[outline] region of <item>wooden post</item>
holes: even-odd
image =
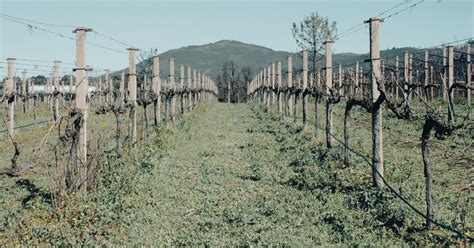
[[[277,73],[278,81],[277,79],[278,93],[278,110],[281,115],[283,112],[282,102],[283,94],[281,90],[282,86],[282,61],[278,61],[277,68]]]
[[[332,49],[332,45],[335,41],[328,40],[324,42],[326,50],[326,64],[325,68],[326,72],[326,94],[328,95],[326,101],[326,144],[328,148],[332,147],[334,142],[333,139],[333,132],[332,111],[332,107],[329,101],[330,93],[330,89],[332,89],[332,54],[333,56]]]
[[[14,58],[7,58],[7,79],[5,80],[4,91],[4,95],[6,102],[5,107],[6,117],[6,121],[7,129],[12,138],[14,137],[14,108],[15,96],[16,90],[14,86]],[[7,136],[8,138],[8,133]]]
[[[370,19],[368,20],[370,27],[370,49],[371,71],[371,97],[373,106],[372,107],[372,139],[373,143],[372,174],[374,185],[379,188],[384,187],[383,178],[384,173],[383,154],[383,145],[382,114],[381,103],[376,104],[380,94],[378,87],[378,82],[381,78],[380,57],[379,32],[380,19]]]
[[[307,96],[306,92],[308,84],[308,53],[307,49],[303,49],[303,73],[302,77],[303,77],[302,97],[302,108],[303,112],[302,115],[303,129],[307,129],[307,113],[308,109],[307,102]]]
[[[155,96],[154,103],[154,123],[156,128],[161,122],[161,92],[160,70],[159,65],[159,56],[154,56],[153,59],[152,75],[153,74],[152,82],[154,86],[154,92]]]
[[[137,103],[137,81],[135,57],[136,52],[140,49],[132,48],[128,48],[129,54],[129,70],[128,93],[128,101],[130,105],[129,126],[129,130],[130,146],[134,146],[137,140],[137,121],[136,119],[137,115],[136,111]]]
[[[292,81],[293,77],[293,72],[292,57],[290,54],[287,59],[287,67],[288,65],[287,71],[288,69],[287,78],[287,85],[289,89],[287,96],[286,102],[288,103],[286,104],[287,110],[288,115],[286,116],[291,117],[291,112],[293,108],[293,101],[294,103],[293,97],[294,97],[290,90],[292,89],[293,85]]]
[[[81,183],[79,189],[79,194],[85,194],[87,187],[87,117],[88,113],[87,109],[88,81],[85,54],[86,35],[91,29],[81,27],[75,28],[76,38],[76,86],[75,111],[82,115],[82,126],[79,126],[78,158],[80,162],[77,163],[78,175],[78,179]]]
[[[176,88],[175,83],[175,78],[174,74],[175,68],[174,70],[175,59],[171,58],[169,60],[169,79],[168,79],[170,86],[170,90],[173,92],[175,92]],[[172,122],[174,123],[175,121],[175,109],[176,99],[174,93],[172,93],[170,101],[170,117]]]
[[[471,86],[472,71],[471,54],[470,44],[469,41],[466,45],[466,86]],[[471,107],[472,102],[471,97],[472,99],[472,93],[470,88],[468,88],[467,91],[467,100],[469,108]]]

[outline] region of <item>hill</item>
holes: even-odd
[[[171,58],[176,59],[175,70],[175,76],[179,77],[179,64],[189,65],[203,72],[208,72],[212,78],[216,79],[222,67],[223,63],[230,60],[234,61],[238,68],[245,66],[249,66],[253,73],[266,66],[273,61],[283,60],[283,72],[286,73],[286,57],[292,53],[285,51],[276,51],[266,47],[241,42],[232,40],[222,40],[217,42],[201,45],[193,45],[170,50],[160,54],[160,70],[162,78],[166,78],[169,72],[169,64],[167,61]],[[335,67],[339,64],[346,66],[359,61],[363,67],[369,65],[363,63],[364,59],[369,58],[369,54],[343,53],[333,55],[333,62]],[[403,48],[394,48],[381,51],[382,57],[392,57],[396,55],[401,55],[404,51],[415,52],[420,49],[405,47]],[[296,70],[300,70],[302,66],[300,55],[293,55],[293,63]],[[138,72],[143,66],[143,61],[137,64]],[[324,58],[318,62],[318,66],[324,66]],[[117,71],[112,75],[118,75]]]

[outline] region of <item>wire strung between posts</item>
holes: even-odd
[[[344,36],[345,36],[349,33],[351,33],[356,32],[352,30],[357,29],[358,30],[361,29],[359,27],[363,26],[365,23],[361,22],[363,23],[360,23],[344,31],[339,34],[337,34],[335,40],[338,40]],[[356,28],[359,28],[359,29],[358,29]],[[352,31],[354,32],[351,32]]]
[[[420,0],[420,1],[413,4],[403,9],[397,11],[385,17],[381,18],[381,19],[385,20],[397,15],[411,9],[424,2],[424,0]]]
[[[356,151],[352,148],[345,145],[344,142],[337,138],[334,134],[330,134],[337,142],[341,144],[350,151],[354,154],[362,158],[377,174],[382,180],[385,186],[397,197],[401,200],[411,209],[416,213],[424,218],[428,220],[432,223],[442,228],[450,231],[468,239],[472,242],[473,238],[462,232],[453,227],[449,226],[446,224],[442,223],[430,218],[423,213],[418,209],[404,197],[391,186],[379,171],[375,168],[371,162],[371,158],[368,157],[360,152]],[[317,128],[324,131],[326,130],[316,125],[316,129]]]
[[[4,16],[0,15],[0,17],[7,20],[25,25],[30,29],[35,29],[48,33],[67,39],[71,40],[75,40],[74,38],[69,36],[65,35],[49,30],[33,25],[32,24],[17,20]],[[96,47],[98,47],[107,50],[123,54],[128,54],[125,52],[121,51],[104,46],[95,43],[87,42],[85,43]]]
[[[41,31],[55,35],[65,39],[74,40],[74,38],[49,30],[33,25],[25,22],[14,19],[4,16],[0,16],[2,18],[7,20],[25,25],[30,29],[34,29],[33,28]]]
[[[15,58],[16,61],[22,61],[33,62],[50,63],[54,63],[54,60],[41,60],[29,59],[19,58]],[[75,63],[62,62],[61,60],[61,64],[71,65],[75,66]]]
[[[352,31],[341,35],[336,38],[336,40],[339,40],[344,37],[354,33],[356,32],[364,29],[368,27],[364,25],[366,24],[364,23],[361,24],[365,26],[362,26],[354,30],[352,30]]]
[[[97,35],[101,36],[105,38],[107,38],[112,41],[116,42],[127,47],[135,47],[135,46],[128,44],[122,41],[116,39],[107,35],[100,33],[94,30],[92,32]]]
[[[0,16],[8,17],[9,18],[18,20],[42,25],[47,26],[56,27],[60,27],[75,28],[75,27],[71,25],[59,24],[53,24],[41,22],[25,19],[1,13],[0,12]]]
[[[36,67],[53,68],[53,65],[44,65],[36,64],[20,63],[13,63],[16,65],[32,66]],[[61,68],[65,68],[72,69],[76,67],[61,66]],[[7,64],[7,62],[4,62],[0,61],[0,63],[5,64]]]
[[[382,12],[376,16],[374,17],[378,17],[383,15],[394,9],[395,9],[405,4],[410,3],[408,2],[410,1],[406,0],[402,2]]]

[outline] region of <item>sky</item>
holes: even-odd
[[[339,33],[343,32],[382,12],[403,2],[408,2],[398,8],[402,9],[418,2],[420,0],[320,0],[305,1],[273,0],[251,1],[247,0],[195,1],[162,1],[140,0],[135,1],[89,0],[36,1],[14,0],[0,0],[0,14],[8,15],[28,20],[63,26],[34,25],[68,37],[74,37],[72,31],[74,26],[83,26],[128,44],[126,45],[116,42],[95,33],[89,33],[87,38],[89,42],[125,53],[87,45],[86,62],[97,71],[103,69],[119,70],[128,66],[128,56],[125,49],[130,45],[142,49],[156,48],[161,52],[185,46],[212,43],[223,39],[240,41],[268,47],[272,49],[294,52],[299,50],[291,34],[292,23],[301,21],[304,17],[316,12],[332,21],[336,21]],[[474,36],[474,26],[473,22],[474,0],[426,0],[415,7],[404,11],[385,20],[380,26],[380,41],[381,49],[396,47],[427,47]],[[0,62],[9,57],[49,61],[58,60],[63,61],[61,72],[66,73],[70,72],[75,60],[75,41],[38,30],[32,30],[24,25],[0,18]],[[368,27],[343,37],[334,44],[334,53],[344,52],[367,53],[369,49]],[[0,63],[0,76],[6,75],[5,63]],[[46,62],[22,62],[35,63],[48,66],[53,64]],[[40,66],[36,69],[50,70],[50,68]]]

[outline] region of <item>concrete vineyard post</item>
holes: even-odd
[[[426,91],[429,81],[429,75],[428,58],[428,52],[426,49],[424,52],[424,86],[423,95],[427,101],[428,100],[429,100],[428,92]]]
[[[27,98],[26,100],[27,92],[27,81],[26,76],[27,72],[28,71],[24,70],[22,72],[21,86],[21,90],[20,93],[23,99],[22,100],[22,110],[24,114],[26,111]]]
[[[137,84],[136,65],[135,61],[136,57],[135,54],[138,49],[134,48],[128,48],[129,54],[129,70],[128,93],[128,100],[130,109],[129,116],[129,131],[130,145],[133,147],[137,140],[137,119],[136,121],[137,115],[136,111],[137,105]]]
[[[107,68],[105,71],[105,80],[107,88],[107,92],[106,99],[107,104],[112,104],[112,96],[113,88],[112,81],[110,79],[109,75],[109,71]]]
[[[413,84],[413,54],[410,53],[409,56],[408,64],[409,66],[408,73],[409,73],[408,77],[408,81],[410,85]],[[410,102],[413,97],[413,93],[412,92],[416,89],[414,89],[409,93],[408,98],[410,100]]]
[[[80,27],[75,29],[76,37],[76,85],[75,111],[82,115],[82,124],[79,128],[78,157],[80,162],[77,164],[78,174],[78,180],[84,183],[80,184],[79,193],[86,194],[87,184],[87,144],[87,117],[88,113],[87,109],[88,81],[85,54],[86,34],[92,29],[82,28]]]
[[[283,113],[282,102],[283,94],[281,90],[282,88],[282,61],[278,61],[277,69],[278,85],[277,83],[278,91],[278,110],[281,115]]]
[[[7,58],[7,79],[5,80],[4,93],[4,97],[6,97],[5,111],[6,113],[6,123],[7,127],[6,127],[11,137],[14,137],[14,100],[16,91],[15,90],[13,81],[14,79],[14,58]],[[8,138],[8,132],[6,135],[7,135]]]
[[[196,95],[197,103],[201,102],[200,101],[200,94],[201,78],[201,73],[198,69],[197,75],[196,90]]]
[[[443,46],[443,57],[442,61],[443,65],[442,76],[441,88],[443,99],[445,102],[447,99],[447,61],[447,47],[445,46]]]
[[[292,84],[293,75],[292,70],[293,72],[292,57],[290,54],[287,59],[288,72],[287,75],[287,87],[288,85],[287,97],[286,102],[287,102],[286,106],[288,115],[288,117],[291,117],[291,112],[293,108],[293,95],[292,91],[293,83]]]
[[[343,87],[342,78],[343,75],[342,70],[342,66],[340,63],[338,66],[338,91],[339,95],[342,95],[343,94],[343,90],[342,85]]]
[[[179,95],[180,101],[180,112],[182,116],[184,113],[184,107],[185,109],[184,100],[185,100],[184,97],[183,93],[184,85],[184,76],[185,72],[184,69],[184,65],[180,65],[180,84],[179,88],[180,96]]]
[[[59,85],[59,74],[58,76],[59,69],[59,65],[60,61],[54,61],[53,77],[53,82],[54,90],[53,95],[54,107],[53,111],[54,115],[54,120],[55,122],[59,120],[59,96],[60,92]]]
[[[379,27],[381,20],[379,19],[369,19],[370,33],[370,46],[371,76],[371,87],[372,113],[372,140],[373,144],[372,169],[373,170],[372,175],[374,184],[379,188],[384,187],[383,178],[384,173],[383,152],[383,148],[382,111],[380,103],[376,103],[381,93],[378,88],[378,84],[384,83],[379,81],[381,78],[380,56],[379,33]]]
[[[266,67],[265,65],[265,71],[264,69],[265,77],[265,81],[267,97],[266,102],[268,108],[270,107],[271,103],[271,69],[271,65],[267,65]]]
[[[409,76],[409,54],[408,52],[404,52],[404,80],[403,87],[404,91],[403,94],[404,98],[409,98],[408,89],[408,85],[410,81]]]
[[[399,60],[399,56],[396,56],[395,61],[395,70],[396,84],[398,85],[395,85],[395,98],[398,102],[399,95],[399,91],[400,77]]]
[[[275,92],[276,76],[276,71],[275,64],[273,61],[271,64],[271,86],[272,104],[274,106],[276,106],[276,96]]]
[[[197,70],[195,69],[193,69],[193,73],[192,88],[193,107],[196,106],[197,102],[196,96],[196,92],[195,89],[196,91],[197,79]]]
[[[170,89],[172,93],[171,95],[170,102],[170,117],[172,122],[174,123],[175,119],[175,98],[174,94],[175,86],[174,67],[175,61],[172,57],[170,60],[169,58],[169,78],[168,80],[170,85]]]
[[[267,87],[266,71],[266,67],[264,68],[263,68],[262,72],[262,76],[263,92],[263,102],[266,106],[267,104],[267,91],[266,87]]]
[[[355,76],[354,80],[355,80],[354,84],[354,88],[353,93],[354,91],[354,96],[356,96],[358,92],[359,86],[359,63],[360,62],[356,61],[355,70]]]
[[[466,86],[471,86],[472,70],[471,53],[470,44],[469,41],[466,45]],[[470,88],[468,88],[467,91],[467,100],[469,108],[471,108],[472,100],[472,93]]]
[[[119,97],[118,97],[120,102],[120,106],[123,106],[125,101],[125,72],[123,69],[121,72],[121,77],[119,85]]]
[[[448,99],[451,99],[454,103],[454,93],[453,95],[454,90],[449,91],[452,86],[454,82],[454,47],[450,45],[451,46],[447,46],[447,89]],[[452,105],[448,110],[448,121],[452,122],[454,121],[452,109]]]
[[[303,73],[302,78],[303,76],[302,96],[302,115],[303,129],[307,129],[307,114],[308,110],[307,97],[306,91],[308,86],[308,52],[305,48],[305,50],[303,50]]]
[[[158,126],[161,122],[161,117],[160,113],[161,109],[161,84],[160,77],[159,56],[154,56],[153,58],[152,77],[152,82],[154,86],[154,92],[155,96],[154,105],[154,122],[155,126]]]
[[[191,91],[192,87],[192,73],[191,68],[189,65],[187,68],[187,83],[188,91],[187,95],[188,101],[188,105],[189,111],[192,111],[193,104],[192,99],[192,95]]]
[[[332,111],[332,107],[329,101],[330,93],[331,88],[332,90],[332,45],[335,41],[328,40],[324,42],[326,50],[326,64],[325,68],[326,72],[326,85],[325,85],[327,97],[326,98],[326,144],[329,149],[333,146],[333,130]]]

